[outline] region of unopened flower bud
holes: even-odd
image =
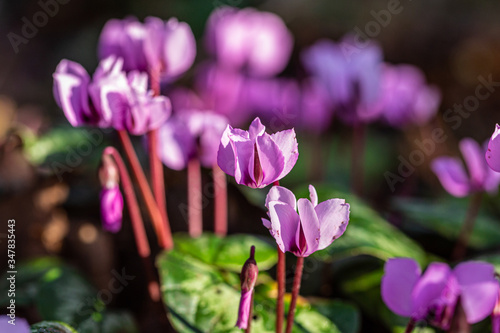
[[[242,329],[246,329],[248,326],[249,319],[251,315],[252,302],[253,298],[252,296],[254,287],[258,276],[258,268],[254,257],[255,253],[255,247],[251,246],[250,257],[244,264],[240,277],[241,281],[241,296],[238,315],[238,319],[235,327]]]

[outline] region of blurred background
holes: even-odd
[[[278,14],[293,34],[295,43],[291,60],[281,77],[304,76],[299,52],[323,37],[336,41],[358,28],[364,31],[366,23],[374,20],[373,13],[387,8],[389,1],[278,0],[260,1],[230,0],[179,0],[157,1],[107,0],[66,0],[51,17],[28,38],[22,36],[23,18],[31,19],[41,8],[40,2],[24,0],[10,1],[0,0],[0,92],[0,226],[9,219],[16,219],[17,260],[55,254],[80,270],[97,290],[106,288],[114,269],[125,267],[140,278],[111,300],[111,306],[128,310],[139,324],[141,332],[165,331],[168,325],[147,301],[147,294],[129,223],[124,223],[124,231],[115,236],[103,232],[100,227],[98,194],[100,188],[96,174],[102,149],[108,144],[118,143],[115,134],[110,131],[99,131],[102,142],[74,168],[57,177],[48,166],[50,162],[66,160],[68,149],[88,137],[85,131],[73,131],[52,97],[52,75],[59,61],[64,58],[78,62],[91,73],[97,65],[97,43],[101,29],[107,20],[132,15],[142,20],[147,16],[176,17],[190,25],[198,41],[197,63],[207,58],[202,41],[206,21],[212,11],[221,6],[253,7]],[[474,93],[481,76],[500,82],[500,5],[499,1],[434,0],[406,1],[397,1],[403,9],[374,37],[382,46],[385,61],[395,64],[404,63],[415,65],[425,73],[428,82],[438,86],[442,94],[442,102],[437,116],[426,126],[399,131],[382,125],[371,125],[367,138],[365,191],[363,199],[433,255],[448,257],[453,240],[428,225],[409,224],[407,216],[395,209],[395,198],[412,196],[429,198],[448,197],[428,167],[432,158],[444,154],[458,156],[457,142],[464,137],[471,137],[482,143],[492,134],[500,107],[500,94],[496,90],[454,130],[443,119],[443,113]],[[294,185],[316,180],[340,191],[349,191],[350,128],[335,123],[321,138],[320,154],[324,154],[322,174],[307,171],[315,155],[304,151],[316,142],[305,133],[299,133],[299,144],[305,156],[284,183]],[[230,182],[229,233],[268,234],[259,221],[265,213],[257,204],[264,194],[248,194]],[[383,176],[386,171],[396,172],[402,156],[406,158],[415,147],[414,139],[423,139],[435,127],[442,127],[449,139],[442,144],[393,192]],[[166,169],[168,210],[174,231],[186,231],[185,220],[179,207],[186,201],[186,173]],[[328,277],[341,275],[338,267],[358,267],[360,262],[377,267],[381,265],[361,256],[349,262],[342,262],[323,277],[321,287],[316,290],[304,282],[304,292],[326,297],[345,297],[356,303],[360,302],[337,284],[329,284]],[[361,330],[365,332],[388,332],[387,327],[380,320],[363,310]],[[19,310],[19,314],[34,323],[40,319],[39,313],[28,307]],[[194,67],[179,80],[178,85],[191,86]],[[498,217],[497,198],[493,197],[487,203],[491,214]],[[204,212],[207,229],[211,227],[212,203]],[[3,249],[0,267],[5,268],[6,260]],[[5,229],[0,231],[0,244],[4,244]],[[14,46],[12,33],[22,39]],[[138,149],[139,156],[146,162],[144,150]],[[205,169],[203,181],[208,182],[208,173]],[[136,138],[137,147],[141,148],[141,140]],[[485,249],[478,245],[478,254]],[[354,268],[352,275],[360,273]]]

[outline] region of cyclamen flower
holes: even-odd
[[[124,70],[129,71],[137,70],[144,71],[159,70],[162,77],[169,79],[174,78],[184,73],[193,64],[196,53],[196,44],[194,36],[189,25],[174,18],[164,21],[155,17],[148,17],[143,25],[135,17],[130,17],[123,20],[114,19],[107,22],[102,31],[99,42],[99,57],[102,59],[112,56],[124,58]]]
[[[29,333],[31,332],[30,327],[28,323],[24,318],[16,317],[13,322],[15,323],[15,325],[11,324],[12,320],[8,315],[0,315],[0,331],[2,332],[17,333]]]
[[[268,228],[271,234],[275,239],[282,252],[288,251],[299,257],[306,257],[318,250],[321,250],[329,246],[333,241],[342,236],[345,231],[349,221],[350,205],[343,199],[330,199],[318,204],[318,197],[315,188],[311,185],[309,186],[310,196],[310,200],[302,198],[297,201],[295,195],[289,190],[283,187],[277,186],[272,187],[266,198],[266,206],[268,210],[269,219],[262,219],[264,226]]]
[[[380,115],[380,111],[372,107],[379,97],[381,76],[382,52],[379,46],[372,41],[363,48],[359,48],[353,40],[353,35],[346,35],[340,43],[324,40],[319,41],[303,52],[302,61],[307,70],[325,87],[340,119],[346,123],[363,122],[372,121]]]
[[[226,173],[235,177],[236,182],[253,188],[262,188],[286,176],[291,170],[295,164],[298,158],[298,145],[295,134],[293,129],[278,132],[270,135],[265,132],[266,127],[262,125],[259,118],[256,118],[250,126],[249,131],[245,131],[240,129],[234,129],[228,125],[222,136],[217,157],[217,161],[220,168]]]
[[[184,169],[191,158],[197,157],[203,166],[209,168],[213,167],[216,163],[217,159],[217,154],[222,134],[228,123],[227,119],[223,116],[206,111],[200,111],[191,110],[179,112],[168,120],[163,125],[159,130],[159,155],[165,165],[174,170],[180,170]]]
[[[461,162],[458,158],[450,157],[439,157],[432,161],[431,168],[439,179],[443,187],[452,195],[458,197],[463,197],[475,192],[484,191],[492,193],[496,192],[500,183],[500,175],[490,169],[485,162],[484,155],[484,150],[475,140],[468,138],[461,140],[459,146],[468,169],[468,175]]]
[[[109,155],[104,155],[102,159],[102,164],[99,170],[99,179],[102,187],[100,195],[101,217],[103,228],[108,231],[114,233],[118,232],[121,229],[124,203],[123,197],[119,185],[119,173],[117,165]]]
[[[123,61],[119,58],[109,57],[100,62],[91,82],[88,74],[82,66],[69,60],[62,60],[54,72],[54,95],[57,103],[63,110],[70,124],[74,126],[90,125],[101,127],[112,127],[118,130],[126,130],[135,135],[140,135],[157,128],[170,116],[171,106],[169,99],[163,96],[153,97],[152,91],[147,90],[148,79],[146,74],[134,71],[127,74],[122,70]]]
[[[381,287],[382,298],[391,311],[401,316],[408,317],[415,321],[429,318],[434,325],[445,330],[449,327],[459,299],[468,323],[473,324],[482,320],[492,313],[498,297],[499,285],[494,275],[494,267],[490,264],[479,262],[465,262],[458,265],[452,270],[447,264],[434,262],[430,264],[423,275],[416,261],[410,258],[394,258],[387,261]]]
[[[441,100],[441,96],[437,87],[426,84],[425,77],[421,70],[414,66],[408,65],[398,65],[396,66],[385,64],[382,70],[382,82],[380,99],[378,103],[382,111],[383,117],[386,122],[393,126],[399,127],[411,124],[422,125],[435,115],[438,109]]]
[[[238,318],[236,326],[241,329],[245,329],[248,327],[248,323],[251,318],[250,317],[251,310],[252,304],[252,296],[255,284],[257,280],[258,274],[258,269],[257,264],[254,257],[255,251],[255,247],[252,245],[251,250],[250,257],[245,263],[242,270],[240,275],[241,285],[241,295],[239,308],[238,313]]]
[[[490,139],[488,143],[487,151],[485,155],[487,164],[490,168],[496,172],[500,172],[500,139],[498,136],[500,133],[500,125],[496,124],[495,130]]]
[[[260,12],[254,9],[248,8],[240,10],[229,7],[222,7],[211,14],[207,24],[206,44],[207,50],[216,56],[219,65],[234,70],[245,70],[249,75],[265,77],[277,74],[283,70],[287,64],[291,54],[293,43],[293,37],[280,17],[268,12]]]

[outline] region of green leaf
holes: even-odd
[[[360,329],[360,324],[361,320],[359,310],[355,306],[338,300],[330,301],[318,300],[320,301],[313,302],[313,308],[333,322],[334,322],[340,332],[345,333],[357,333]]]
[[[168,309],[168,315],[175,329],[180,332],[242,332],[233,325],[236,325],[240,296],[240,283],[238,275],[244,263],[248,259],[250,245],[256,245],[256,260],[261,272],[276,262],[274,256],[275,248],[251,236],[236,235],[222,238],[205,233],[201,238],[192,239],[180,234],[174,236],[175,249],[163,253],[156,259],[160,276],[163,299]],[[275,283],[266,273],[260,273],[254,296],[254,317],[252,321],[252,331],[262,333],[275,331],[275,300],[269,297]],[[304,333],[341,332],[329,318],[307,303],[298,308],[294,333]],[[258,253],[261,248],[267,249],[259,254],[266,265],[262,268]]]
[[[416,199],[399,199],[395,201],[395,207],[406,215],[411,221],[448,239],[453,240],[457,240],[468,208],[468,199],[449,198],[436,200]],[[500,225],[495,219],[487,215],[483,208],[476,219],[474,229],[469,240],[469,246],[476,249],[485,249],[500,245]]]
[[[78,333],[76,330],[69,325],[63,322],[55,321],[44,321],[39,323],[38,323],[31,326],[31,333]]]
[[[354,196],[335,191],[325,186],[316,186],[320,202],[333,198],[344,198],[350,205],[350,219],[349,224],[343,236],[336,240],[328,247],[324,250],[315,253],[313,256],[324,259],[338,259],[352,256],[363,255],[369,255],[380,259],[384,261],[393,257],[409,257],[413,258],[423,265],[427,262],[426,254],[420,246],[383,218],[376,212],[360,200]],[[304,197],[309,197],[308,187],[300,187],[296,194],[297,198]]]

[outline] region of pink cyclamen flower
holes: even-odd
[[[469,138],[461,139],[459,146],[468,169],[468,175],[461,162],[458,158],[450,157],[439,157],[433,160],[431,166],[432,169],[439,179],[443,187],[452,195],[458,197],[463,197],[479,191],[484,191],[492,193],[496,192],[500,183],[500,175],[492,171],[487,165],[484,158],[484,149],[475,141]]]
[[[490,168],[496,172],[500,172],[500,136],[499,138],[500,130],[500,125],[496,124],[495,130],[490,139],[488,143],[487,151],[485,155],[487,164]]]
[[[265,132],[266,127],[262,125],[259,118],[256,118],[250,126],[249,131],[245,131],[240,129],[235,129],[228,125],[222,136],[217,157],[217,161],[220,168],[227,174],[235,177],[236,182],[253,188],[262,188],[286,176],[291,170],[295,164],[298,158],[298,145],[294,129],[278,132],[270,135]]]
[[[434,86],[426,84],[425,77],[421,70],[414,66],[408,65],[395,65],[384,64],[382,71],[382,78],[381,95],[378,103],[382,111],[382,115],[385,121],[392,126],[401,127],[410,124],[422,125],[431,119],[437,112],[441,99],[441,95],[438,88]]]
[[[311,185],[309,186],[310,196],[310,200],[302,198],[297,201],[295,195],[289,190],[283,187],[277,186],[273,186],[269,192],[266,199],[266,205],[268,212],[269,219],[262,219],[264,226],[268,228],[271,234],[275,239],[282,252],[288,251],[299,257],[306,257],[315,252],[323,249],[330,245],[333,241],[342,236],[345,231],[349,221],[350,205],[346,203],[344,199],[330,199],[318,204],[318,197],[315,188]]]
[[[84,68],[73,61],[62,60],[54,72],[54,95],[57,103],[63,110],[70,124],[74,126],[88,125],[102,127],[112,127],[118,130],[126,130],[135,135],[140,135],[157,128],[169,117],[171,110],[170,100],[164,96],[153,96],[153,92],[148,90],[148,79],[146,74],[133,71],[127,74],[122,69],[123,62],[120,58],[110,57],[101,61],[91,81]]]
[[[122,194],[117,183],[116,185],[110,188],[104,187],[101,191],[100,195],[101,215],[103,229],[113,233],[117,232],[121,229],[124,203]]]
[[[387,261],[381,285],[382,298],[391,311],[401,316],[408,317],[415,321],[429,319],[436,326],[445,330],[449,327],[459,299],[468,323],[473,324],[482,320],[492,313],[498,297],[499,285],[495,277],[494,267],[490,264],[472,261],[461,263],[452,270],[447,264],[435,262],[430,264],[423,275],[417,262],[410,258],[394,258]]]
[[[217,163],[217,154],[222,134],[229,121],[223,116],[207,111],[187,110],[185,111],[180,111],[163,124],[159,131],[159,155],[165,165],[174,170],[181,170],[185,168],[190,159],[196,157],[204,167],[211,168]]]
[[[215,55],[220,65],[233,70],[246,70],[248,74],[256,76],[271,76],[277,74],[283,70],[287,64],[291,54],[293,43],[293,37],[280,17],[272,13],[259,11],[249,8],[240,10],[229,7],[222,7],[211,14],[207,24],[206,44],[208,51]]]
[[[255,284],[257,280],[258,274],[258,269],[257,264],[254,257],[255,251],[255,247],[252,245],[251,250],[250,257],[245,263],[242,270],[240,275],[241,285],[241,295],[236,326],[241,329],[245,329],[248,327],[248,323],[251,318],[250,317],[251,310],[252,304],[252,296]]]
[[[23,318],[16,317],[13,319],[7,315],[0,315],[0,332],[19,333],[29,333],[31,332],[30,327],[27,321]]]
[[[124,61],[124,71],[145,71],[158,70],[163,78],[172,79],[184,73],[193,64],[196,53],[196,44],[194,36],[189,25],[174,18],[164,21],[155,17],[148,17],[143,25],[135,17],[130,17],[123,20],[114,19],[107,22],[102,31],[99,42],[99,57],[103,59],[110,56],[121,57]]]

